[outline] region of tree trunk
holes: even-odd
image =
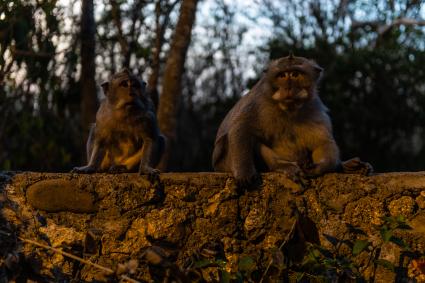
[[[130,62],[130,52],[128,43],[123,31],[120,4],[115,1],[116,0],[111,0],[110,3],[112,10],[111,12],[113,21],[117,29],[118,35],[118,41],[120,45],[121,49],[121,52],[123,56],[123,67],[128,68],[129,68]]]
[[[170,149],[176,137],[176,131],[178,104],[181,93],[181,81],[183,73],[187,50],[191,39],[191,32],[195,19],[197,0],[183,0],[181,5],[179,17],[171,44],[171,46],[165,66],[163,80],[163,87],[158,110],[158,118],[161,131],[168,138],[168,145],[159,167],[162,170],[166,170],[170,154]]]
[[[164,36],[165,29],[165,25],[161,25],[161,20],[160,22],[161,14],[161,1],[159,0],[155,4],[155,16],[156,20],[155,23],[156,27],[156,32],[153,51],[152,52],[152,58],[151,67],[152,71],[148,79],[148,91],[154,103],[156,110],[158,107],[158,101],[159,103],[157,87],[159,75],[160,63],[160,55],[162,48]],[[168,19],[168,15],[164,15],[167,17]]]
[[[162,0],[158,0],[155,4],[155,36],[154,47],[152,52],[151,67],[152,71],[148,79],[148,91],[155,106],[155,109],[158,109],[158,105],[159,101],[157,88],[160,74],[160,67],[161,59],[160,57],[164,41],[164,37],[166,29],[169,23],[170,14],[174,7],[179,1],[175,0],[171,2],[165,2],[165,4]],[[163,19],[161,22],[161,18]]]
[[[81,87],[81,118],[84,140],[86,140],[90,124],[94,122],[98,105],[95,76],[95,29],[96,31],[94,16],[94,7],[93,0],[82,0],[81,31],[80,37],[81,41],[81,75],[80,79]]]

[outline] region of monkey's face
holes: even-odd
[[[295,111],[302,107],[306,101],[311,100],[315,93],[315,88],[321,72],[322,70],[316,63],[302,57],[288,56],[274,61],[269,68],[267,74],[273,90],[272,99],[276,101],[281,109],[285,111]]]
[[[118,73],[114,74],[109,82],[102,84],[103,89],[106,96],[111,105],[116,109],[119,109],[131,107],[142,107],[142,98],[145,91],[146,83],[140,80],[135,76],[130,73],[127,69],[125,69]]]

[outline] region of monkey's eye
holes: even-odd
[[[124,87],[126,87],[126,89],[129,85],[129,81],[128,80],[124,80],[120,82],[119,86]]]
[[[289,75],[288,74],[287,72],[280,72],[282,73],[278,73],[278,77],[281,78],[285,78]]]
[[[298,77],[299,73],[300,72],[294,71],[290,73],[290,76],[295,78]]]

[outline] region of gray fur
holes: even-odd
[[[313,62],[301,57],[285,57],[272,62],[266,73],[247,95],[243,96],[229,112],[219,127],[215,143],[212,160],[215,171],[231,172],[239,184],[251,183],[258,175],[258,171],[287,171],[295,173],[301,171],[309,175],[318,175],[334,170],[339,163],[339,150],[333,137],[331,122],[326,108],[317,94],[316,87],[322,69]],[[282,79],[284,83],[276,80],[282,72],[287,72],[291,73],[291,79]],[[296,70],[295,77],[302,73],[303,79],[295,83],[292,77],[292,70]],[[304,89],[308,92],[308,97],[301,99],[295,95]],[[277,101],[273,98],[274,94],[281,91],[277,96],[281,100]],[[284,77],[287,73],[280,76]]]
[[[96,115],[96,122],[92,125],[87,143],[87,153],[88,165],[74,168],[73,172],[85,173],[98,172],[138,172],[142,174],[156,174],[160,171],[153,169],[157,164],[164,151],[165,139],[159,132],[154,107],[149,97],[145,92],[145,84],[126,69],[112,76],[111,81],[101,84],[106,96],[102,102]]]

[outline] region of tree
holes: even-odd
[[[158,110],[158,118],[161,131],[168,138],[168,144],[166,151],[159,167],[164,171],[167,167],[168,160],[170,156],[172,144],[176,138],[177,114],[181,91],[182,86],[181,82],[184,68],[187,50],[190,44],[192,28],[195,21],[196,7],[199,0],[183,0],[181,4],[180,14],[174,33],[170,49],[164,70],[163,81],[163,87]]]
[[[160,74],[161,53],[164,44],[165,38],[164,38],[167,26],[169,25],[170,18],[170,14],[179,0],[174,0],[171,2],[167,0],[166,1],[160,0],[155,1],[155,37],[153,47],[151,62],[151,68],[152,70],[148,80],[148,91],[150,94],[156,108],[158,107],[159,100],[158,96],[158,92],[157,88]]]
[[[89,125],[95,121],[95,117],[98,105],[95,75],[95,42],[96,26],[94,18],[94,5],[93,0],[82,0],[81,29],[80,33],[81,45],[81,74],[80,78],[81,90],[81,118],[84,142],[86,140],[89,127]]]
[[[325,103],[329,107],[334,127],[336,139],[341,149],[343,159],[358,156],[372,163],[377,171],[416,170],[423,168],[425,157],[424,129],[425,89],[424,77],[425,51],[423,41],[425,30],[419,13],[424,4],[419,1],[374,1],[370,2],[352,1],[331,2],[318,0],[302,1],[303,9],[298,8],[299,1],[288,1],[281,5],[278,1],[265,0],[266,4],[263,13],[274,20],[273,28],[275,36],[268,42],[268,51],[271,59],[286,56],[291,49],[297,55],[315,59],[325,69],[319,92]]]

